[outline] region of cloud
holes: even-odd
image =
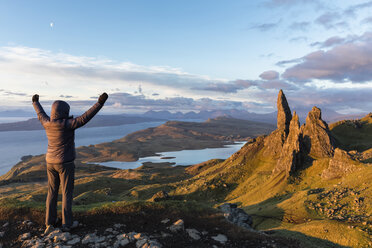
[[[312,4],[318,6],[322,6],[321,2],[316,0],[269,0],[264,3],[265,6],[270,7],[292,7],[298,5],[308,4]]]
[[[0,90],[1,91],[3,91],[3,95],[12,96],[32,96],[25,93],[19,92],[15,92]]]
[[[294,43],[301,42],[307,42],[308,38],[305,36],[296,36],[298,37],[294,37],[289,40],[291,42],[296,42]]]
[[[297,59],[285,60],[279,61],[275,64],[278,66],[285,66],[289,64],[299,63],[303,60],[300,58],[295,58]]]
[[[353,17],[355,16],[357,11],[362,10],[360,9],[368,8],[372,7],[372,1],[367,1],[367,2],[359,4],[356,4],[349,7],[345,10],[344,11],[345,14],[350,16]]]
[[[297,88],[297,86],[286,81],[282,80],[266,80],[262,81],[256,81],[257,83],[257,87],[262,90],[268,90],[266,89],[273,90],[281,90],[279,89],[288,90],[296,90]]]
[[[308,107],[316,105],[320,107],[333,109],[333,110],[337,111],[354,108],[362,111],[368,113],[372,107],[372,102],[370,101],[370,97],[372,93],[372,88],[365,88],[357,89],[353,88],[333,89],[327,89],[304,88],[300,91],[295,94],[289,92],[290,98],[298,106],[308,106]]]
[[[45,82],[47,79],[55,85],[60,81],[64,82],[60,84],[67,85],[76,86],[76,81],[85,81],[85,85],[90,87],[96,83],[104,85],[104,82],[110,81],[113,85],[118,82],[149,84],[167,87],[187,88],[211,82],[209,78],[204,76],[188,74],[177,68],[173,68],[165,66],[144,66],[138,65],[128,62],[119,62],[106,59],[101,59],[90,57],[75,56],[62,53],[55,53],[45,50],[19,46],[17,47],[0,47],[0,65],[4,68],[9,69],[9,73],[17,74],[21,71],[23,75],[30,75],[41,78],[40,82]],[[4,70],[3,73],[8,73]]]
[[[108,108],[120,108],[124,109],[129,108],[133,108],[139,110],[175,110],[179,111],[202,110],[207,110],[230,109],[243,109],[243,103],[238,101],[220,100],[216,100],[208,98],[204,98],[196,99],[184,97],[170,97],[159,99],[151,99],[146,97],[142,95],[134,95],[127,93],[114,93],[110,95],[107,104],[106,104]],[[89,100],[87,103],[91,103]]]
[[[343,38],[337,36],[333,36],[322,42],[315,42],[309,45],[313,46],[317,46],[321,48],[325,48],[344,43],[346,40],[347,39]]]
[[[371,33],[366,33],[346,43],[335,46],[329,50],[326,51],[320,50],[313,52],[301,58],[298,63],[286,69],[282,76],[283,78],[298,82],[306,82],[315,79],[331,80],[337,82],[346,82],[348,81],[360,83],[364,83],[372,80],[372,44]]]
[[[372,24],[372,17],[368,17],[364,19],[360,22],[363,24]]]
[[[313,106],[317,106],[323,109],[330,109],[334,111],[340,111],[348,113],[355,113],[355,109],[361,112],[369,113],[372,107],[372,101],[369,100],[372,93],[372,87],[355,89],[355,88],[326,89],[309,86],[304,86],[294,91],[288,90],[283,90],[287,98],[292,111],[295,110],[304,110],[309,111]],[[276,101],[278,90],[272,91],[265,90],[267,91],[260,91],[255,93],[256,97],[260,99],[265,103],[270,105],[273,110],[276,110]]]
[[[310,22],[302,21],[304,22],[293,22],[289,27],[289,29],[293,30],[306,31],[307,31],[310,26]]]
[[[315,23],[322,26],[326,29],[344,28],[349,26],[348,25],[345,21],[338,21],[342,19],[342,16],[337,12],[326,12],[318,17],[315,21]]]
[[[246,89],[256,85],[256,83],[252,81],[246,80],[237,80],[235,81],[234,81],[226,83],[210,83],[205,86],[192,88],[192,89],[207,91],[223,92],[228,93],[235,93],[240,90]]]
[[[269,31],[274,29],[279,26],[279,25],[281,21],[280,19],[279,21],[271,23],[266,23],[256,24],[251,26],[250,29],[255,29],[260,31],[263,32]]]
[[[65,98],[70,99],[68,98],[73,98],[73,96],[69,95],[61,95],[58,97]]]
[[[273,70],[268,70],[270,71],[266,71],[260,74],[259,76],[261,79],[268,80],[272,80],[277,79],[279,78],[279,74],[278,72]]]
[[[229,83],[223,84],[211,84],[206,87],[197,89],[201,90],[218,92],[231,93],[237,93],[237,91],[251,88],[253,87],[258,90],[268,90],[266,89],[274,90],[285,89],[290,90],[294,90],[297,88],[295,85],[283,80],[279,80],[276,76],[278,76],[275,71],[270,71],[260,74],[266,74],[263,76],[268,79],[260,80],[237,80]],[[271,73],[273,75],[267,75]]]

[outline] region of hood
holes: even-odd
[[[57,100],[52,104],[51,111],[51,118],[52,120],[59,119],[65,119],[69,118],[69,114],[70,108],[69,104],[64,101]]]

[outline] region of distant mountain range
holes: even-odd
[[[93,127],[114,126],[126,124],[155,121],[180,120],[196,120],[203,121],[209,119],[224,116],[239,119],[275,124],[277,117],[277,112],[267,113],[259,113],[249,112],[245,110],[230,109],[228,110],[214,110],[210,111],[204,110],[197,112],[191,111],[186,113],[178,112],[173,113],[165,110],[163,111],[155,111],[151,110],[141,114],[98,115],[89,122],[85,127]],[[43,128],[35,117],[28,120],[10,123],[4,123],[0,124],[0,131],[13,131],[36,130],[40,130]],[[354,115],[342,115],[335,111],[328,109],[323,109],[323,114],[322,118],[329,123],[346,119],[358,119],[366,114]],[[0,117],[23,117],[34,116],[36,114],[21,110],[19,111],[4,111],[0,112]],[[298,115],[301,122],[304,122],[308,111],[307,109],[298,109]]]
[[[192,111],[185,113],[180,112],[172,113],[168,111],[155,111],[151,110],[141,115],[143,116],[152,118],[169,119],[167,120],[176,119],[196,119],[205,120],[209,118],[214,118],[222,116],[227,116],[240,119],[263,122],[273,124],[275,124],[277,119],[277,112],[265,113],[257,113],[251,112],[244,110],[230,109],[228,110],[219,110],[207,111],[203,110],[199,112],[194,112]],[[346,119],[357,119],[363,117],[365,113],[357,115],[344,115],[330,109],[323,108],[323,116],[322,118],[328,122],[333,122]],[[310,109],[301,108],[297,110],[300,120],[304,121]]]

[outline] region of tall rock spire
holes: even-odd
[[[273,171],[274,174],[281,171],[285,171],[287,176],[294,172],[297,168],[301,165],[303,157],[301,153],[302,151],[302,136],[300,128],[299,118],[295,111],[294,111],[292,119],[290,123],[289,133],[281,151],[281,154],[277,162],[277,164]]]
[[[287,135],[289,131],[289,127],[292,117],[291,111],[286,98],[282,90],[280,90],[278,95],[277,102],[277,107],[278,111],[277,116],[277,129],[280,130],[284,130]]]
[[[282,147],[287,137],[289,132],[289,128],[292,117],[291,111],[285,96],[282,90],[280,90],[278,95],[277,102],[277,129],[270,134],[265,141],[265,146],[266,148],[264,154],[271,157],[277,158],[281,155]]]

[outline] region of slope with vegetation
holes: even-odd
[[[321,110],[315,107],[309,113],[305,124],[300,126],[297,114],[291,112],[284,94],[280,90],[278,98],[278,118],[277,129],[268,135],[264,135],[251,139],[236,153],[226,160],[216,159],[188,167],[172,166],[166,163],[160,164],[146,164],[135,170],[97,170],[78,174],[75,188],[74,209],[78,219],[90,224],[86,228],[101,229],[88,219],[97,217],[97,213],[126,221],[132,230],[147,230],[147,225],[155,226],[158,231],[167,231],[158,225],[160,219],[150,213],[157,213],[162,218],[168,215],[173,222],[177,216],[183,218],[188,227],[196,226],[200,229],[205,229],[213,234],[224,233],[228,238],[228,247],[333,247],[371,247],[372,202],[371,197],[372,167],[369,162],[371,145],[369,141],[370,115],[358,121],[361,125],[350,125],[355,121],[344,121],[328,125],[322,119]],[[46,192],[45,183],[31,183],[17,182],[0,187],[2,210],[2,220],[6,219],[6,208],[18,209],[13,216],[34,218],[35,211],[42,211]],[[226,202],[235,203],[252,216],[254,232],[233,226],[223,221],[222,214],[216,208]],[[165,135],[187,145],[189,135],[199,136],[202,141],[204,137],[218,137],[220,131],[211,128],[207,136],[199,135],[204,128],[175,122],[166,123],[170,131]],[[164,126],[157,129],[150,129],[133,134],[117,142],[156,142],[159,146],[164,138]],[[204,238],[197,242],[188,240],[179,236],[160,240],[165,247],[210,247],[219,243],[207,242]],[[98,145],[94,150],[98,156],[105,155]],[[231,133],[233,137],[221,139],[220,141],[239,138],[236,133]],[[182,241],[178,244],[172,243],[177,238]],[[201,219],[202,224],[196,221],[195,216]],[[124,146],[117,151],[125,152]],[[105,222],[99,222],[102,226],[106,228]],[[37,164],[43,163],[40,158]],[[143,135],[149,139],[142,139]]]
[[[225,201],[236,203],[244,208],[247,212],[253,216],[253,226],[260,230],[273,231],[275,235],[298,238],[305,247],[327,247],[331,246],[364,247],[371,246],[372,202],[371,198],[372,166],[368,162],[371,145],[368,138],[372,132],[368,132],[370,115],[358,121],[363,125],[350,126],[349,121],[332,124],[330,130],[327,124],[321,118],[321,110],[315,107],[310,111],[305,123],[300,127],[297,114],[292,115],[283,92],[279,92],[278,101],[278,120],[277,129],[268,136],[262,136],[250,141],[239,151],[223,162],[210,166],[195,176],[179,184],[172,194],[181,195],[187,199],[209,199],[211,203],[217,205]]]

